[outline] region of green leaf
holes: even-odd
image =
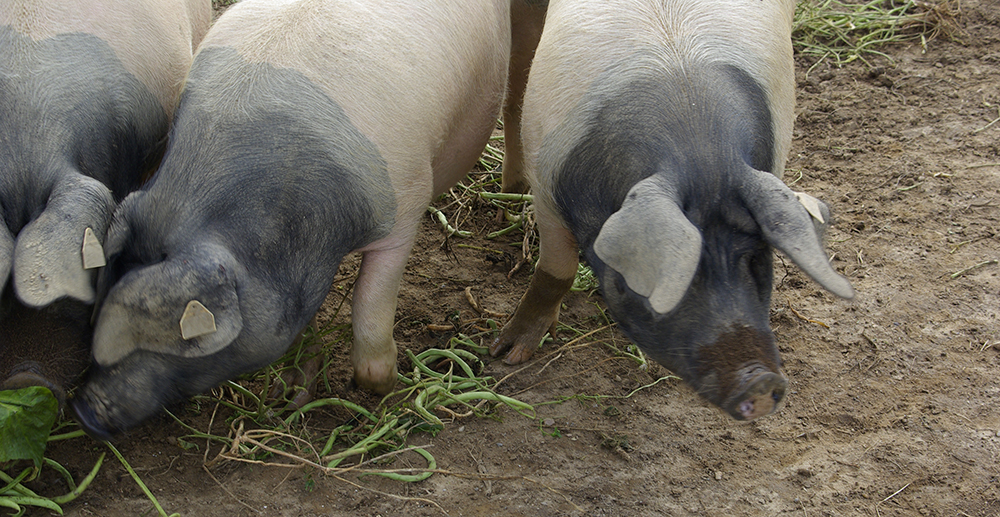
[[[58,416],[58,402],[49,389],[37,385],[21,389],[0,391],[0,463],[15,460],[32,460],[36,466],[40,468],[48,436]]]

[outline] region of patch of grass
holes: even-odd
[[[282,467],[305,467],[333,475],[354,471],[367,475],[378,475],[405,482],[421,481],[436,471],[436,460],[426,448],[407,446],[407,439],[413,432],[435,434],[444,428],[445,421],[459,418],[495,416],[496,405],[505,405],[529,417],[534,417],[534,407],[495,392],[493,378],[478,375],[483,366],[478,354],[486,353],[468,336],[459,333],[443,348],[430,349],[418,354],[405,350],[412,370],[397,375],[403,388],[388,395],[372,411],[350,401],[335,397],[318,398],[298,408],[287,406],[284,400],[268,400],[268,386],[273,385],[287,365],[280,361],[261,372],[256,378],[227,383],[210,397],[201,397],[203,403],[213,403],[233,410],[226,435],[198,430],[175,417],[190,433],[177,440],[192,444],[205,440],[206,450],[214,445],[221,446],[214,459],[206,462],[207,467],[226,460]],[[427,468],[384,468],[400,455],[409,452],[420,455]],[[314,422],[328,421],[330,410],[351,415],[333,429],[319,430]],[[304,356],[293,350],[285,357],[294,361]],[[347,326],[340,326],[340,339],[348,340]],[[311,344],[307,338],[300,347],[308,348]],[[330,334],[322,331],[317,336]]]
[[[810,71],[824,61],[829,60],[838,67],[856,60],[860,60],[871,66],[866,58],[880,56],[892,61],[891,57],[879,50],[888,44],[919,40],[923,46],[942,32],[949,32],[958,11],[958,0],[922,1],[873,0],[866,3],[852,3],[839,0],[802,0],[798,2],[793,24],[793,45],[797,52],[817,58]]]

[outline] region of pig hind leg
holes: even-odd
[[[560,224],[555,216],[539,204],[537,216],[540,248],[538,265],[527,290],[514,313],[490,347],[490,354],[495,357],[507,351],[504,362],[508,364],[517,364],[530,359],[546,332],[554,333],[558,318],[561,301],[573,284],[579,261],[577,244],[571,232]]]
[[[530,65],[541,36],[546,7],[524,0],[516,0],[511,4],[512,44],[508,74],[508,87],[502,113],[503,117],[505,152],[502,165],[502,191],[510,193],[527,193],[529,188],[528,181],[525,175],[523,150],[520,132],[523,97],[528,78]]]

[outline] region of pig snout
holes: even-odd
[[[80,393],[72,399],[70,404],[77,421],[86,432],[92,437],[99,440],[109,440],[117,433],[132,426],[132,422],[138,422],[143,417],[133,414],[138,412],[142,415],[141,407],[148,405],[137,399],[141,390],[109,390],[108,387],[91,382],[84,386]],[[114,404],[112,397],[109,393],[114,393]]]
[[[697,363],[691,383],[703,397],[717,405],[737,420],[751,420],[770,414],[779,408],[787,391],[787,379],[780,369],[780,358],[771,332],[749,327],[737,327],[720,335],[712,344],[700,347],[697,353]]]
[[[77,421],[90,436],[102,440],[107,440],[159,412],[164,405],[180,400],[189,394],[178,389],[178,384],[184,384],[186,379],[176,379],[176,370],[167,359],[156,354],[137,352],[110,367],[93,364],[86,381],[70,402]]]
[[[738,420],[752,420],[769,414],[775,411],[782,404],[787,388],[787,379],[780,373],[764,371],[753,375],[749,375],[749,382],[746,388],[738,391],[732,395],[723,407],[732,417]]]
[[[88,382],[77,396],[72,399],[70,404],[77,421],[88,434],[97,440],[110,440],[113,436],[133,427],[138,423],[159,411],[162,405],[155,392],[143,386],[112,386],[107,383]]]
[[[104,424],[91,404],[79,398],[73,400],[71,406],[77,421],[88,435],[98,440],[106,441],[111,439],[114,433]]]
[[[0,390],[16,390],[33,386],[39,386],[49,389],[59,402],[61,407],[65,400],[65,396],[63,388],[59,383],[52,380],[50,375],[45,375],[45,368],[39,363],[35,361],[26,361],[17,365],[10,371],[10,375],[0,383]]]

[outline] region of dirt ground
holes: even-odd
[[[345,476],[348,482],[306,470],[227,463],[203,469],[204,451],[184,451],[175,438],[188,433],[170,418],[159,418],[121,438],[119,447],[166,510],[187,516],[440,515],[462,516],[591,515],[1000,516],[1000,264],[1000,122],[988,125],[1000,116],[1000,7],[995,0],[965,0],[955,37],[888,48],[892,60],[874,59],[875,70],[857,62],[838,69],[823,64],[806,76],[811,61],[798,59],[798,123],[785,181],[830,203],[838,222],[827,236],[834,266],[852,281],[859,294],[853,302],[835,299],[791,265],[778,260],[771,318],[791,385],[782,411],[751,423],[738,423],[703,401],[681,382],[668,380],[623,397],[669,373],[656,365],[644,371],[605,345],[625,342],[619,334],[554,356],[552,343],[499,389],[504,393],[538,405],[535,421],[501,408],[502,420],[469,418],[449,423],[439,435],[415,434],[409,443],[428,446],[445,472],[413,485],[374,477]],[[449,334],[428,332],[425,324],[475,318],[463,292],[468,286],[485,309],[509,314],[527,285],[527,270],[506,279],[510,263],[486,260],[494,254],[458,244],[517,252],[517,248],[481,238],[497,228],[494,208],[482,203],[448,215],[478,236],[451,240],[445,251],[441,229],[428,218],[409,264],[400,296],[396,339],[400,346],[416,350],[444,344]],[[66,510],[69,516],[152,515],[151,504],[116,460],[110,457],[92,486]],[[599,297],[576,292],[567,299],[562,321],[578,329],[600,327]],[[49,449],[79,479],[104,447],[75,439]],[[348,386],[347,349],[340,348],[341,366],[328,372],[333,394],[372,407],[378,400]],[[494,360],[486,371],[498,379],[516,370]],[[208,414],[182,413],[195,428],[207,429]],[[310,423],[319,430],[341,424],[331,418]],[[61,494],[64,488],[41,483],[37,490]],[[347,280],[357,261],[349,258],[341,269]],[[423,466],[421,458],[406,456],[397,463]]]

